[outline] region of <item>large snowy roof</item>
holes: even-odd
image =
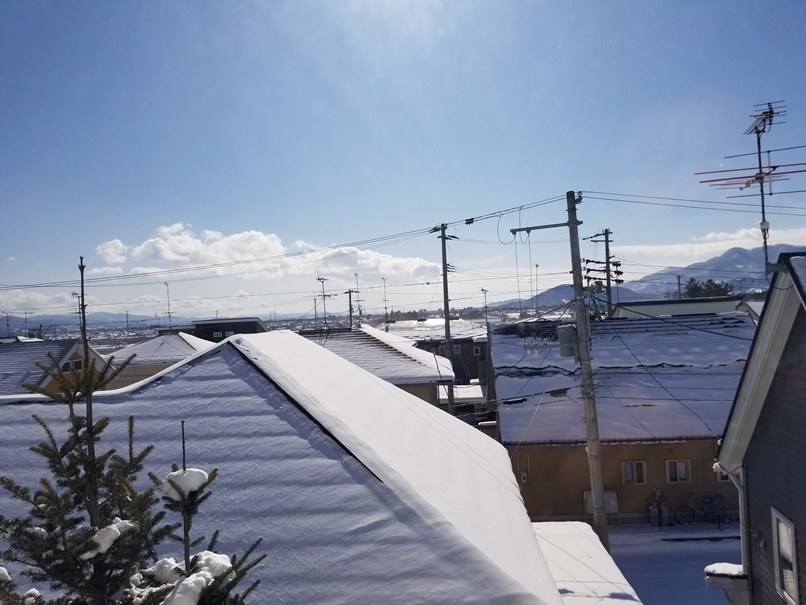
[[[30,340],[0,344],[0,395],[9,395],[17,393],[29,393],[22,385],[27,383],[42,386],[49,376],[35,364],[38,362],[50,363],[47,356],[50,352],[56,360],[61,362],[78,347],[78,339],[61,339],[59,340]]]
[[[726,313],[713,315],[610,320],[591,324],[591,354],[600,437],[607,441],[622,441],[709,437],[722,434],[756,327],[745,313]],[[496,386],[498,398],[518,402],[499,406],[499,418],[502,441],[539,443],[582,442],[586,440],[580,374],[574,357],[561,357],[556,341],[545,342],[531,337],[497,334],[493,338],[493,355],[497,375]]]
[[[440,384],[452,382],[455,378],[451,363],[448,359],[417,348],[412,340],[368,326],[348,331],[321,331],[304,333],[305,337],[375,375],[396,385],[427,384]]]
[[[181,458],[180,421],[185,421],[189,466],[220,469],[211,500],[193,526],[199,534],[221,528],[220,548],[224,552],[240,551],[260,535],[267,561],[249,576],[262,579],[254,602],[293,603],[563,603],[533,533],[505,449],[480,432],[290,331],[234,336],[146,382],[122,390],[95,394],[95,415],[112,418],[105,436],[106,444],[124,444],[128,414],[136,416],[138,441],[156,446],[145,466],[160,475]],[[3,472],[22,481],[38,476],[43,466],[28,448],[43,437],[31,414],[43,415],[54,430],[64,429],[64,412],[58,405],[0,398],[5,437],[0,443]]]
[[[116,351],[112,354],[117,362],[121,362],[134,353],[135,357],[131,363],[135,365],[144,364],[174,363],[185,359],[198,352],[213,347],[215,343],[184,333],[160,335],[141,342],[126,346]]]

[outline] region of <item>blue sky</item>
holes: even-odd
[[[172,312],[199,316],[311,312],[324,276],[330,311],[347,311],[346,289],[359,285],[367,310],[383,310],[384,284],[389,308],[441,308],[440,241],[427,229],[449,223],[452,306],[482,305],[482,287],[492,302],[569,282],[570,256],[566,229],[542,231],[513,243],[510,228],[566,221],[564,191],[586,191],[579,212],[582,238],[609,228],[614,234],[611,252],[623,261],[627,281],[670,265],[686,265],[715,256],[733,246],[760,246],[758,198],[733,199],[700,183],[694,172],[752,166],[755,158],[723,159],[729,155],[754,152],[755,138],[745,135],[755,104],[785,99],[789,116],[762,138],[764,150],[806,145],[805,4],[793,0],[769,4],[761,1],[599,2],[373,0],[261,2],[40,2],[8,0],[0,4],[0,210],[4,229],[0,245],[0,310],[14,314],[64,312],[74,309],[78,258],[85,256],[88,282],[89,311],[121,311],[149,315],[165,313],[170,294]],[[803,193],[770,198],[771,243],[806,244],[806,198]],[[773,163],[806,162],[806,149],[775,153]],[[603,259],[603,247],[582,241],[584,258]],[[806,175],[794,177],[782,189],[806,189]]]

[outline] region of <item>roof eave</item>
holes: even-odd
[[[797,314],[803,304],[789,272],[778,272],[771,285],[770,294],[761,318],[727,423],[723,440],[717,456],[720,465],[729,473],[740,467],[770,388],[776,370]]]

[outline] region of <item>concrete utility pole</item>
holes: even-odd
[[[356,290],[350,289],[344,293],[348,295],[349,319],[349,327],[352,331],[353,325],[353,313],[352,294],[355,293],[357,294],[359,292]]]
[[[585,306],[580,253],[576,204],[581,202],[581,194],[578,199],[572,190],[566,193],[571,252],[577,334],[577,351],[582,377],[582,390],[586,424],[587,449],[593,505],[593,518],[594,528],[605,549],[609,551],[609,535],[607,515],[605,507],[601,449],[590,359],[588,314]]]
[[[514,236],[517,232],[568,226],[569,230],[575,303],[577,350],[577,354],[582,376],[582,391],[585,415],[587,450],[593,505],[593,518],[594,528],[604,547],[609,551],[609,532],[604,497],[604,489],[600,443],[590,359],[588,315],[584,302],[584,293],[578,230],[579,223],[576,213],[576,204],[581,202],[581,195],[578,201],[573,191],[566,193],[569,222],[513,229],[509,230]]]
[[[447,225],[443,223],[439,228],[432,229],[432,233],[439,229],[440,233],[438,237],[441,241],[443,284],[443,295],[446,356],[452,363],[452,343],[450,327],[450,304],[448,284],[448,273],[452,268],[447,262],[447,254],[446,241],[449,239],[455,239],[455,236],[450,236],[446,234]],[[448,413],[455,416],[455,400],[454,396],[453,381],[447,385],[448,403]]]
[[[605,246],[605,259],[604,263],[605,267],[606,289],[607,315],[608,319],[613,316],[612,292],[611,269],[610,242],[610,236],[613,232],[608,229],[604,229],[601,233],[598,233],[592,237],[590,241],[597,243],[602,243],[602,240],[592,239],[598,237],[603,237]],[[593,261],[585,261],[589,263]]]

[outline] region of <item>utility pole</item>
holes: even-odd
[[[387,303],[388,302],[386,290],[386,278],[382,276],[383,286],[383,298],[385,317],[385,331],[388,332],[389,328],[389,319]]]
[[[348,294],[349,321],[349,326],[352,331],[353,325],[353,315],[352,294],[354,293],[358,294],[357,290],[350,289],[343,293]]]
[[[456,236],[446,234],[447,225],[444,223],[432,229],[432,233],[439,231],[440,235],[438,237],[441,241],[443,283],[443,296],[445,336],[446,356],[452,362],[453,351],[450,324],[450,303],[448,283],[448,272],[453,269],[447,262],[447,248],[446,243],[448,239],[456,239]],[[452,381],[447,385],[448,403],[448,413],[455,416],[455,399],[454,394],[453,383]]]
[[[603,237],[605,246],[605,268],[607,317],[609,318],[613,316],[612,292],[611,271],[610,236],[613,233],[608,229],[604,229],[602,232],[595,235],[590,238],[592,242],[598,243],[602,243],[602,240],[592,239],[598,237]]]
[[[323,303],[324,327],[327,328],[328,326],[328,318],[326,308],[326,298],[330,297],[335,295],[325,295],[325,282],[328,279],[319,276],[315,279],[321,283],[322,289],[322,294],[321,296]]]
[[[171,317],[170,300],[169,283],[166,281],[164,284],[166,288],[167,302],[167,308],[168,324],[169,330],[170,330],[172,326]]]
[[[678,299],[682,299],[682,293],[681,276],[677,274],[677,281]]]
[[[486,330],[487,342],[486,369],[487,396],[485,400],[489,403],[496,401],[497,395],[495,381],[495,370],[493,360],[493,347],[490,324],[488,319],[487,290],[483,288],[481,290],[484,295],[484,306]]]
[[[535,264],[535,294],[534,301],[535,313],[535,317],[538,317],[539,313],[539,308],[538,299],[539,295],[538,290],[538,276],[539,264]]]
[[[358,323],[360,327],[362,320],[362,310],[359,289],[358,275],[359,274],[355,273],[356,289],[355,288],[356,296],[356,304],[358,311]]]
[[[577,354],[582,377],[582,391],[585,416],[587,451],[593,506],[593,520],[594,528],[605,549],[609,551],[609,537],[608,524],[604,499],[604,489],[601,450],[594,393],[592,370],[590,360],[588,315],[584,301],[584,292],[579,242],[578,225],[582,223],[577,220],[576,204],[581,202],[581,194],[577,200],[574,191],[568,191],[566,195],[568,218],[569,222],[513,229],[509,230],[514,236],[517,232],[568,226],[569,230],[575,303]]]
[[[577,332],[577,349],[582,377],[582,390],[586,424],[587,449],[593,505],[593,518],[594,528],[605,549],[609,551],[609,536],[608,523],[605,505],[601,450],[590,357],[588,315],[585,307],[580,254],[576,205],[581,202],[581,195],[577,198],[572,190],[566,193],[571,252]]]

